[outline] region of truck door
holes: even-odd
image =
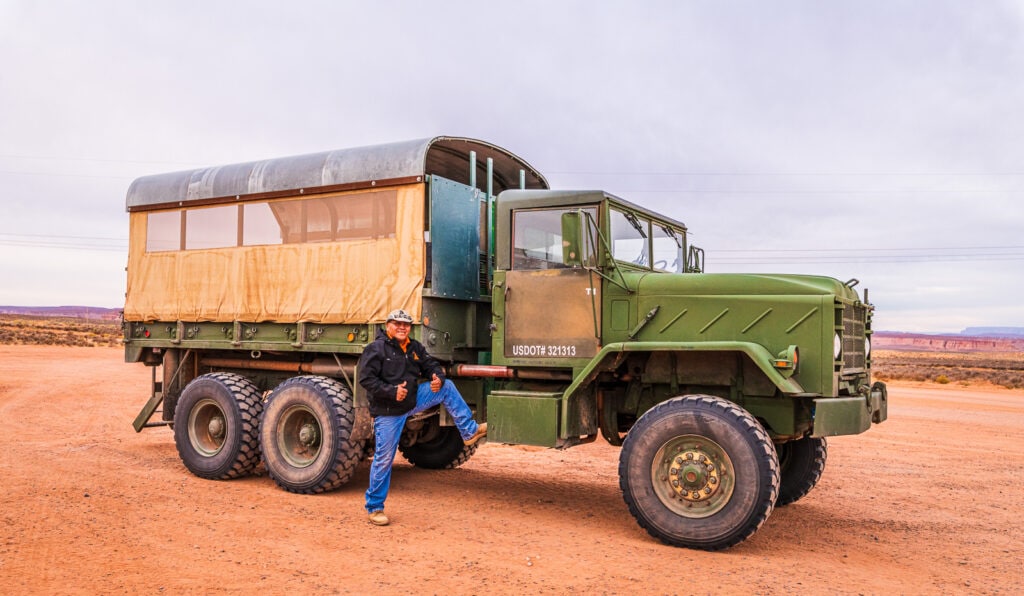
[[[596,355],[600,347],[599,337],[601,304],[600,277],[581,267],[573,267],[564,263],[562,245],[562,213],[578,211],[579,207],[574,208],[517,210],[512,215],[512,249],[511,270],[506,273],[504,293],[505,322],[504,329],[504,355],[506,359],[525,363],[554,358],[563,359],[589,359]],[[590,221],[596,221],[597,207],[586,207]]]

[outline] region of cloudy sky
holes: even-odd
[[[141,175],[439,135],[478,137],[512,150],[545,174],[554,188],[600,188],[684,221],[707,254],[707,270],[812,273],[859,280],[877,306],[876,329],[929,332],[958,331],[969,326],[1024,326],[1024,1],[858,0],[836,1],[513,2],[181,1],[0,2],[0,305],[123,305],[127,234],[124,200],[129,182]]]

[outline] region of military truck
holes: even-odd
[[[690,242],[685,224],[603,191],[551,190],[543,176],[520,157],[493,144],[465,138],[441,137],[141,177],[127,191],[130,232],[124,328],[125,360],[152,367],[151,392],[133,427],[170,426],[184,467],[201,478],[228,479],[252,473],[261,465],[279,486],[295,493],[320,493],[344,485],[372,450],[372,422],[361,386],[354,382],[358,357],[392,309],[403,308],[417,320],[412,333],[442,362],[480,421],[489,422],[489,442],[566,448],[602,439],[621,448],[619,475],[624,502],[641,527],[670,545],[712,550],[730,547],[753,535],[774,509],[802,498],[820,480],[827,458],[826,436],[860,433],[887,418],[886,385],[871,380],[870,348],[872,305],[853,288],[858,282],[811,276],[704,273],[704,252]],[[399,449],[413,465],[437,469],[459,467],[478,449],[464,445],[447,412],[440,408],[409,419]]]

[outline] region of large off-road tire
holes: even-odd
[[[728,548],[748,538],[764,523],[773,510],[780,484],[778,459],[772,442],[759,422],[746,411],[725,399],[704,395],[676,397],[659,404],[644,414],[627,434],[620,456],[620,485],[626,504],[640,526],[653,536],[670,545],[709,550]]]
[[[784,506],[795,502],[807,494],[819,481],[826,465],[827,455],[827,443],[825,438],[816,438],[806,437],[796,441],[792,441],[778,445],[777,450],[780,465],[781,483],[776,506]]]
[[[399,444],[399,449],[404,457],[415,466],[428,469],[453,469],[465,463],[477,450],[479,443],[469,446],[465,445],[457,428],[453,426],[442,426],[437,428],[436,433],[431,439],[424,441],[418,441],[414,444],[405,446]]]
[[[309,494],[324,492],[337,488],[350,480],[363,454],[364,442],[350,439],[355,417],[351,393],[345,385],[333,379],[317,376],[297,376],[284,381],[268,397],[260,424],[260,438],[267,472],[279,486],[291,492]]]
[[[260,461],[258,430],[259,417],[262,409],[261,394],[255,385],[244,377],[231,373],[219,372],[198,376],[184,388],[175,406],[174,421],[175,444],[182,461],[188,470],[197,476],[209,479],[230,479],[250,474]]]

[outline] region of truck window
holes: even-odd
[[[238,245],[238,216],[239,208],[234,205],[185,210],[185,250],[233,247]]]
[[[167,212],[153,212],[148,214],[147,219],[146,252],[155,252],[176,251],[181,249],[181,231],[182,211],[176,210]]]
[[[357,239],[386,238],[394,237],[397,205],[397,191],[383,191],[374,193],[365,193],[309,200],[307,210],[307,242],[320,242]]]
[[[610,208],[610,229],[613,257],[617,260],[626,262],[645,267],[650,267],[648,240],[650,236],[650,221],[633,213]]]
[[[287,234],[284,222],[278,218],[267,202],[249,203],[244,205],[243,218],[243,245],[246,246],[282,244]]]
[[[247,203],[240,205],[230,205],[148,213],[147,218],[147,252],[153,252],[299,243],[328,242],[363,239],[394,238],[396,232],[397,190],[385,190],[334,196]],[[184,246],[181,240],[184,225]]]
[[[681,232],[664,224],[655,223],[652,228],[653,260],[653,269],[663,271],[681,273],[683,261],[683,244]]]
[[[553,269],[569,267],[563,261],[561,227],[561,215],[578,209],[563,209],[516,211],[513,215],[513,250],[512,269],[519,270]],[[591,219],[596,221],[596,208],[589,207],[584,209],[591,215]]]

